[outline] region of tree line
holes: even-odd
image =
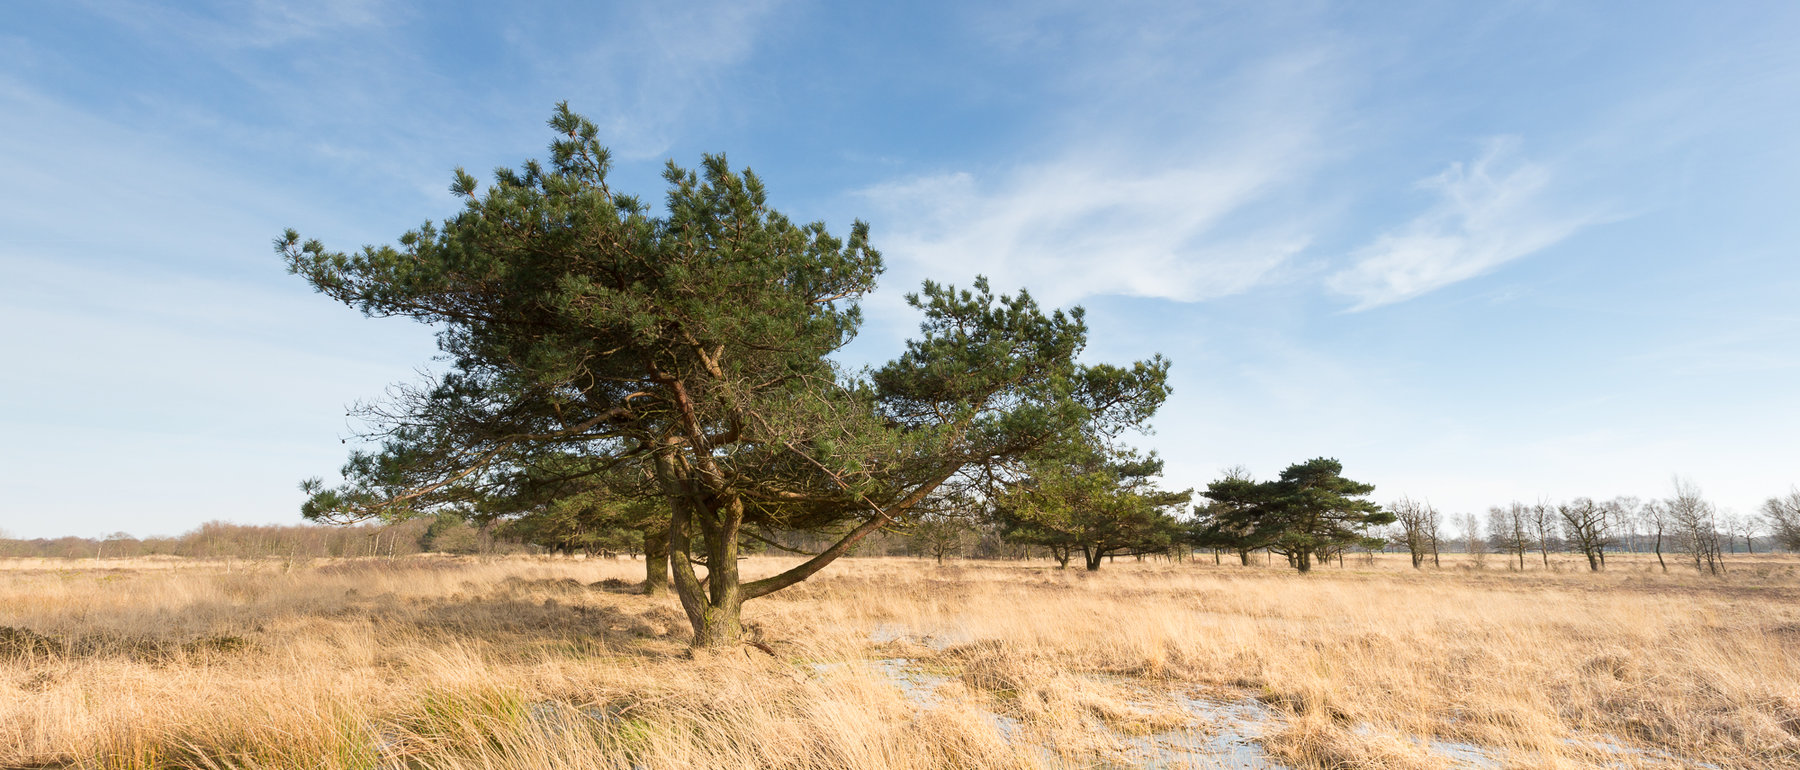
[[[1655,554],[1661,570],[1668,572],[1670,557],[1708,574],[1724,574],[1726,553],[1756,553],[1758,548],[1800,551],[1800,490],[1767,499],[1757,514],[1737,515],[1719,511],[1690,480],[1676,478],[1669,496],[1647,500],[1630,495],[1600,501],[1585,496],[1555,503],[1545,498],[1530,502],[1516,501],[1488,508],[1484,516],[1472,512],[1445,516],[1429,503],[1402,497],[1389,506],[1395,521],[1382,534],[1410,555],[1414,567],[1440,563],[1440,554],[1451,549],[1467,554],[1479,565],[1491,555],[1501,555],[1518,569],[1525,569],[1528,561],[1537,561],[1549,568],[1551,552],[1578,553],[1592,572],[1604,569],[1608,552]]]
[[[352,526],[290,525],[245,525],[213,520],[181,535],[138,537],[120,531],[98,538],[75,537],[12,539],[0,532],[0,558],[110,559],[161,556],[193,558],[278,558],[297,559],[413,556],[420,553],[491,554],[541,552],[548,549],[506,530],[487,531],[456,516],[448,515]]]

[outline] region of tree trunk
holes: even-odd
[[[675,588],[694,633],[692,645],[696,647],[719,647],[738,643],[742,636],[740,619],[742,595],[738,571],[738,531],[742,522],[743,507],[740,499],[709,500],[689,481],[678,476],[668,455],[657,457],[658,469],[672,504],[670,531],[670,560],[675,579]],[[707,575],[704,582],[695,574],[691,550],[692,530],[695,523],[699,525],[705,543]]]
[[[1310,551],[1300,551],[1290,557],[1299,573],[1307,573],[1311,571],[1312,565],[1312,555]]]
[[[1663,573],[1667,573],[1667,565],[1663,558],[1662,547],[1663,536],[1661,531],[1659,530],[1656,535],[1654,546],[1655,553],[1658,559],[1659,565]]]
[[[670,587],[670,544],[669,531],[667,527],[646,529],[643,533],[646,576],[645,580],[644,593],[650,596],[660,596],[666,594]]]
[[[1060,569],[1066,569],[1072,557],[1072,551],[1069,547],[1065,546],[1060,547],[1056,546],[1051,546],[1052,554],[1057,561]]]
[[[1597,572],[1600,570],[1600,564],[1596,556],[1595,550],[1591,549],[1583,549],[1590,566],[1590,571]]]
[[[1086,557],[1086,571],[1099,571],[1101,559],[1105,557],[1106,553],[1098,549],[1092,550],[1084,547],[1084,554]]]
[[[1251,549],[1239,549],[1238,554],[1240,558],[1241,565],[1246,567],[1251,566]]]

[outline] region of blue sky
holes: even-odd
[[[917,324],[899,299],[925,277],[964,284],[978,272],[1051,303],[1089,308],[1095,360],[1171,356],[1175,391],[1144,444],[1165,455],[1174,485],[1201,485],[1232,464],[1265,476],[1310,456],[1336,456],[1384,502],[1404,493],[1459,512],[1519,498],[1666,494],[1677,472],[1740,514],[1800,481],[1800,254],[1800,6],[1788,3],[915,3],[862,8],[816,2],[566,4],[327,2],[149,3],[96,1],[0,4],[0,363],[0,528],[16,536],[177,533],[207,520],[297,522],[298,478],[332,474],[344,458],[345,406],[414,375],[436,352],[427,327],[361,318],[286,275],[268,242],[287,226],[342,248],[381,242],[457,208],[447,189],[452,168],[486,169],[544,155],[550,106],[563,98],[597,121],[617,155],[616,187],[659,199],[661,163],[721,151],[765,176],[776,205],[800,220],[869,220],[890,267],[850,358],[885,361]]]

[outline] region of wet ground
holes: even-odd
[[[1264,747],[1263,738],[1283,728],[1288,716],[1245,692],[1223,697],[1216,693],[1151,691],[1145,684],[1105,675],[1089,675],[1091,679],[1113,685],[1126,684],[1143,695],[1143,703],[1134,704],[1150,711],[1156,707],[1152,700],[1171,699],[1191,720],[1185,727],[1142,736],[1118,736],[1129,748],[1118,761],[1096,763],[1092,757],[1070,760],[1047,746],[1037,746],[1049,768],[1226,768],[1232,770],[1286,770]],[[918,708],[931,708],[944,703],[938,688],[951,682],[953,677],[933,671],[927,664],[913,658],[887,658],[867,661],[868,669],[895,685]],[[1566,739],[1568,745],[1602,757],[1604,765],[1621,768],[1664,767],[1715,770],[1715,765],[1686,761],[1666,752],[1629,745],[1608,735]],[[1497,770],[1534,764],[1526,757],[1509,764],[1503,751],[1463,742],[1426,738],[1421,743],[1447,767],[1475,770]],[[939,651],[972,641],[954,637],[909,634],[906,629],[883,625],[870,634],[876,643],[911,642]],[[1034,741],[1030,732],[1014,717],[992,712],[989,716],[1002,735],[1013,741]],[[817,662],[809,667],[812,674],[823,676],[850,664]],[[1354,729],[1365,734],[1372,729],[1365,725]]]

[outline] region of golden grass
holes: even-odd
[[[847,559],[804,585],[747,605],[746,620],[776,656],[751,649],[692,655],[675,600],[631,594],[641,563],[603,560],[423,558],[332,562],[0,562],[0,633],[0,767],[511,768],[1016,768],[1210,764],[1154,747],[1205,739],[1221,727],[1183,705],[1191,697],[1270,706],[1259,748],[1289,767],[1454,767],[1459,756],[1430,740],[1459,742],[1502,767],[1800,767],[1800,560],[1764,556],[1736,559],[1726,579],[1659,573],[1645,559],[1615,557],[1608,572],[1504,568],[1495,557],[1479,572],[1460,562],[1415,574],[1396,556],[1298,576],[1283,569],[1119,561],[1092,575],[1041,564]],[[772,572],[786,562],[759,558],[746,562],[747,576]]]

